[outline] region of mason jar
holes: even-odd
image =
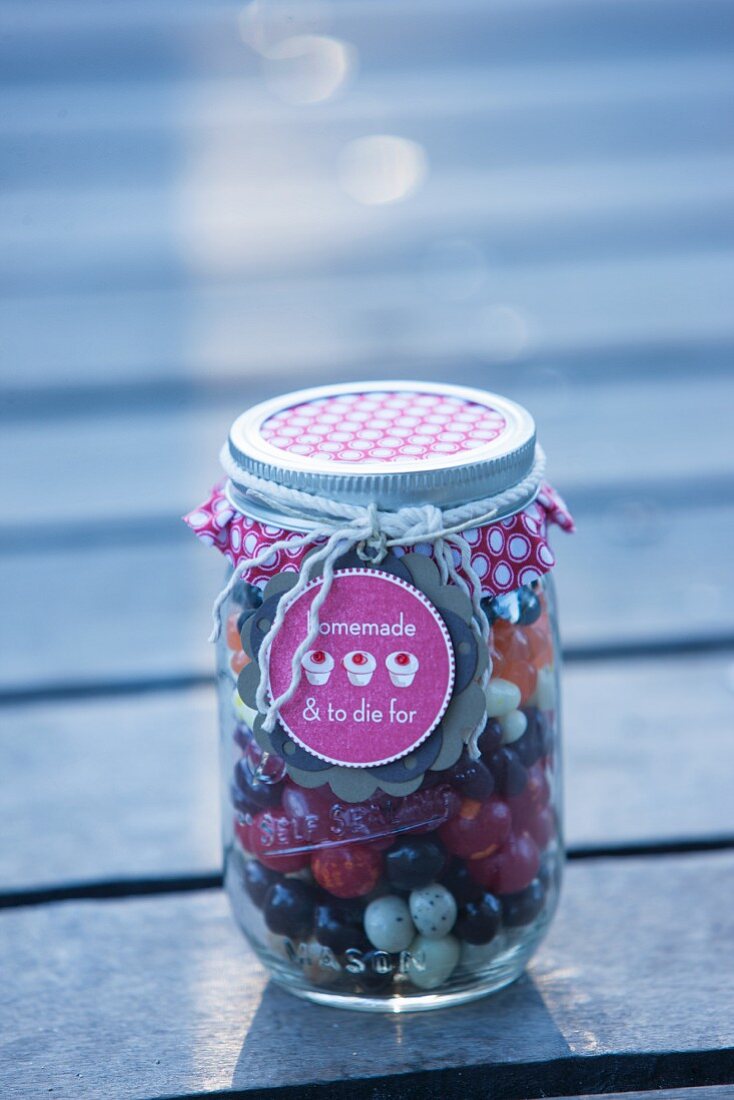
[[[461,1003],[499,989],[518,977],[547,930],[558,901],[563,861],[560,736],[560,653],[548,526],[573,527],[564,504],[543,478],[544,463],[530,413],[499,395],[447,385],[384,382],[310,389],[253,407],[235,421],[222,456],[228,478],[186,522],[228,558],[227,582],[217,605],[225,885],[238,923],[256,954],[286,989],[314,1001],[357,1009],[403,1011]]]

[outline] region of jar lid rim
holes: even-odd
[[[228,471],[237,489],[237,470],[274,483],[335,500],[377,504],[379,508],[394,509],[411,504],[434,504],[445,507],[499,493],[521,482],[532,468],[536,450],[535,424],[531,415],[520,404],[489,391],[450,384],[402,380],[333,384],[287,393],[250,407],[235,420],[228,437]],[[330,399],[376,394],[442,397],[484,409],[500,418],[503,426],[496,436],[457,453],[437,453],[415,459],[407,455],[395,460],[344,461],[312,454],[302,455],[275,445],[262,427],[287,410],[313,403],[328,404]]]

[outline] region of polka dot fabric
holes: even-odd
[[[392,463],[423,461],[435,457],[461,453],[487,444],[500,437],[508,424],[500,412],[487,406],[454,397],[417,391],[401,391],[339,395],[301,404],[282,410],[265,421],[260,429],[263,439],[272,446],[291,454],[335,462],[362,463],[370,461]]]
[[[500,522],[466,531],[463,536],[470,545],[472,564],[481,580],[484,595],[492,596],[511,591],[547,573],[556,562],[547,540],[547,528],[552,523],[568,531],[573,531],[573,521],[562,499],[546,483],[534,502],[521,512]],[[289,535],[285,530],[253,520],[236,511],[227,499],[223,485],[218,485],[205,503],[185,517],[186,523],[203,542],[217,547],[234,566]],[[244,576],[249,583],[264,586],[273,575],[282,572],[298,572],[303,558],[309,550],[308,546],[282,549]],[[415,549],[430,555],[431,547],[427,544]]]

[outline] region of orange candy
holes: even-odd
[[[235,674],[239,674],[245,666],[249,664],[251,660],[241,649],[240,652],[234,654],[230,661],[230,667]]]
[[[530,651],[530,658],[536,670],[553,662],[553,642],[548,617],[544,614],[537,622],[526,628],[527,635]]]
[[[512,625],[500,619],[492,628],[491,649],[493,664],[492,675],[516,684],[520,691],[523,703],[527,703],[535,691],[537,682],[537,666],[534,661],[528,634],[530,628]]]
[[[236,652],[242,650],[242,645],[240,635],[237,624],[240,614],[236,612],[229,615],[226,624],[226,638],[229,648]]]

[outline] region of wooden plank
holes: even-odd
[[[466,0],[454,7],[448,23],[441,3],[402,2],[398,5],[383,1],[375,4],[349,3],[329,10],[327,18],[312,10],[290,24],[296,33],[324,31],[359,43],[365,69],[390,67],[410,51],[417,66],[460,59],[468,64],[481,57],[488,65],[513,60],[566,63],[582,51],[588,58],[719,50],[732,33],[729,6],[716,0],[698,0],[694,10],[688,0],[669,0],[666,5],[650,0],[622,4],[601,0],[592,12],[572,0],[514,3],[498,0],[489,5]],[[233,0],[195,4],[116,2],[103,15],[91,14],[90,5],[73,0],[33,4],[31,17],[21,0],[5,4],[5,34],[0,51],[0,65],[5,83],[114,80],[162,75],[171,78],[198,72],[240,75],[245,68],[254,73],[257,60],[243,45],[240,21],[241,5]],[[261,17],[266,35],[280,15],[277,5]]]
[[[552,477],[572,503],[578,494],[587,509],[607,510],[610,490],[626,499],[627,512],[647,501],[649,507],[660,507],[674,497],[697,500],[724,490],[734,471],[729,410],[734,406],[734,378],[724,373],[694,374],[660,371],[634,380],[611,373],[585,381],[562,369],[529,371],[498,380],[492,369],[475,367],[462,382],[483,386],[502,385],[502,392],[524,404],[535,415]],[[241,404],[234,396],[211,404],[118,411],[112,406],[107,414],[74,416],[7,421],[0,436],[0,467],[16,470],[0,489],[0,532],[8,536],[38,524],[54,523],[63,529],[108,521],[171,520],[185,513],[203,499],[220,473],[216,458],[237,413],[258,398],[273,395],[262,382],[259,390],[242,391]],[[675,445],[704,423],[707,430],[696,433],[696,447]]]
[[[6,1010],[0,1033],[5,1096],[58,1096],[155,1097],[233,1090],[239,1095],[272,1096],[278,1088],[292,1087],[286,1097],[414,1098],[432,1096],[453,1100],[484,1091],[509,1098],[562,1093],[570,1080],[576,1092],[682,1086],[695,1081],[729,1081],[734,1067],[732,1044],[732,989],[728,968],[721,965],[734,934],[730,887],[734,856],[720,854],[696,857],[592,862],[571,866],[558,918],[527,977],[493,998],[449,1012],[421,1014],[402,1018],[362,1015],[300,1004],[270,984],[235,929],[224,897],[217,892],[155,899],[75,903],[5,911],[0,918]],[[676,965],[668,964],[673,939]]]
[[[260,296],[262,280],[310,275],[335,280],[398,271],[411,276],[412,294],[450,276],[455,257],[440,255],[440,263],[450,271],[431,271],[438,224],[443,240],[459,239],[485,259],[486,275],[521,265],[591,261],[732,246],[734,215],[731,196],[734,160],[725,154],[734,133],[723,135],[711,154],[653,155],[631,139],[625,151],[608,144],[581,154],[562,148],[551,163],[514,167],[503,164],[503,136],[494,124],[471,118],[411,125],[409,133],[426,151],[431,164],[424,186],[405,203],[383,206],[359,204],[343,188],[334,165],[356,130],[311,141],[307,135],[287,133],[259,147],[244,135],[234,142],[228,133],[207,136],[187,150],[190,168],[181,174],[178,150],[166,151],[174,172],[153,187],[120,179],[108,188],[96,186],[92,172],[65,188],[46,176],[43,184],[5,193],[0,199],[0,291],[12,297],[68,287],[81,291],[147,286],[186,285],[193,278],[252,281],[252,292]],[[587,123],[596,132],[609,132],[603,114]],[[547,131],[570,129],[562,116],[543,128]],[[465,132],[466,156],[458,148],[457,127]],[[716,118],[729,117],[720,101],[712,109]],[[702,117],[697,133],[712,129]],[[629,137],[626,117],[619,125]]]
[[[220,868],[217,720],[214,690],[203,688],[126,697],[55,702],[3,708],[0,740],[3,758],[0,805],[0,893],[102,881],[160,879],[217,874]],[[565,671],[564,719],[567,841],[571,849],[702,842],[732,833],[729,774],[721,765],[729,750],[734,710],[731,687],[732,657],[727,655],[639,662],[633,660],[569,666]],[[690,736],[694,695],[696,728],[705,732],[705,752],[700,738]]]
[[[209,675],[213,666],[211,648],[207,643],[212,599],[223,583],[223,562],[218,552],[199,544],[181,525],[181,533],[172,539],[130,545],[122,529],[84,546],[75,538],[56,550],[48,549],[42,534],[36,534],[36,549],[5,554],[0,589],[4,616],[0,620],[0,648],[5,654],[0,671],[0,691],[54,691],[61,685],[99,685]],[[709,506],[660,514],[643,506],[637,512],[614,506],[605,514],[580,514],[580,530],[573,538],[556,537],[564,644],[577,649],[651,645],[731,638],[734,615],[734,598],[725,564],[733,557],[734,505]],[[717,546],[717,558],[705,576],[700,573],[700,548],[689,536],[693,519],[707,546]]]
[[[145,145],[145,134],[192,136],[188,131],[213,131],[231,128],[233,135],[249,127],[272,126],[294,118],[305,131],[344,122],[373,123],[376,103],[393,112],[404,112],[407,119],[454,115],[460,111],[524,118],[532,112],[575,112],[601,106],[639,108],[684,100],[691,114],[679,118],[680,132],[696,143],[706,138],[686,131],[699,108],[716,99],[729,100],[734,79],[726,41],[714,53],[676,53],[589,59],[581,52],[561,67],[551,62],[524,64],[505,59],[491,67],[464,61],[457,67],[448,61],[432,66],[428,85],[409,51],[399,66],[381,72],[361,71],[347,94],[320,101],[315,111],[305,111],[276,98],[259,75],[251,79],[241,74],[231,78],[209,77],[175,80],[154,76],[123,85],[106,83],[46,83],[3,88],[4,111],[0,117],[0,139],[10,149],[28,151],[30,169],[37,161],[38,147],[25,143],[29,132],[37,134],[52,158],[60,142],[76,143],[78,135],[93,136],[100,145],[78,147],[79,159],[94,158],[89,163],[115,158],[115,143],[130,133]],[[649,142],[659,142],[664,135],[650,133]],[[24,170],[16,162],[7,172]]]
[[[273,388],[309,380],[341,380],[378,364],[383,377],[388,362],[391,376],[470,363],[497,364],[590,356],[604,348],[606,367],[616,352],[635,363],[650,362],[650,352],[664,346],[667,357],[675,357],[676,348],[695,349],[694,362],[705,364],[708,347],[734,339],[728,288],[734,281],[734,254],[716,250],[653,257],[509,266],[469,247],[465,260],[457,260],[458,299],[446,290],[441,260],[444,235],[428,240],[427,282],[409,271],[333,280],[294,280],[254,285],[204,285],[183,290],[137,290],[102,293],[62,293],[0,300],[5,393],[29,392],[49,386],[92,386],[97,390],[121,385],[230,381],[260,384],[265,377]],[[462,298],[462,279],[478,273],[481,289]]]

